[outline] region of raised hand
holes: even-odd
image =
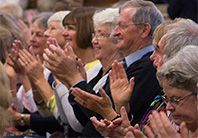
[[[130,122],[129,122],[127,113],[124,106],[123,106],[120,111],[121,111],[120,114],[121,114],[121,118],[117,118],[116,120],[112,121],[112,122],[106,119],[98,121],[95,117],[91,117],[90,119],[95,127],[97,131],[98,130],[101,134],[102,136],[107,137],[124,137],[126,135],[126,131],[123,131],[130,126]]]
[[[54,45],[49,45],[49,48],[48,48],[44,50],[46,52],[43,54],[44,62],[45,60],[44,64],[57,78],[58,79],[64,84],[68,85],[69,84],[71,86],[78,81],[82,79],[81,73],[79,72],[77,63],[76,62],[76,56],[73,51],[71,47],[72,46],[66,46],[65,50],[62,50],[61,48]]]
[[[168,119],[166,115],[166,113],[162,112],[158,113],[157,111],[153,111],[152,115],[149,116],[150,121],[152,129],[152,131],[150,127],[146,126],[145,127],[145,131],[148,136],[152,138],[158,137],[159,138],[165,138],[163,137],[170,138],[190,138],[189,132],[184,122],[182,124],[181,122],[180,129],[180,134],[175,131],[175,130]]]
[[[20,64],[23,68],[31,82],[36,83],[36,81],[43,77],[44,79],[43,69],[42,64],[37,54],[37,57],[36,57],[26,50],[24,48],[23,50],[19,50],[19,62]],[[30,48],[31,50],[31,47]]]
[[[114,110],[112,106],[112,104],[109,98],[105,92],[101,87],[99,90],[99,94],[102,96],[100,97],[96,95],[92,94],[91,94],[87,92],[82,90],[79,88],[71,88],[72,92],[71,92],[75,97],[75,99],[73,99],[83,106],[99,114],[105,118],[109,120],[111,120],[117,116],[117,114]]]
[[[110,85],[111,94],[115,105],[116,112],[120,113],[119,112],[120,108],[123,106],[125,106],[126,109],[128,113],[130,109],[129,105],[129,101],[133,90],[134,82],[134,78],[133,76],[130,80],[130,82],[128,82],[128,79],[124,69],[122,65],[122,64],[117,61],[114,61],[113,65],[112,63],[112,69],[109,73]]]

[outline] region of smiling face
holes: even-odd
[[[150,57],[150,58],[153,62],[153,66],[157,68],[157,70],[161,67],[164,62],[163,58],[164,56],[164,51],[165,39],[166,35],[164,35],[161,39],[157,45],[157,43],[154,38],[153,41],[154,51]]]
[[[167,110],[171,111],[172,114],[174,119],[175,124],[179,125],[182,123],[180,122],[185,122],[187,126],[187,128],[191,130],[192,131],[198,127],[197,121],[198,121],[197,115],[198,113],[197,109],[198,101],[197,97],[194,95],[192,95],[192,92],[188,90],[182,89],[177,89],[179,88],[169,86],[165,80],[162,84],[163,89],[165,93],[168,98],[174,98],[178,99],[182,97],[185,97],[177,104],[168,102],[167,106],[166,107]]]
[[[141,33],[140,29],[138,29],[136,25],[134,25],[138,23],[133,23],[132,18],[131,18],[134,14],[136,10],[135,8],[126,8],[121,11],[117,22],[118,22],[117,26],[115,28],[114,33],[113,35],[118,37],[118,43],[117,47],[123,51],[125,56],[129,56],[127,55],[131,54],[131,51],[135,52],[136,50],[136,44],[139,42]],[[134,49],[134,51],[132,50],[130,49]]]
[[[44,33],[45,37],[49,38],[47,39],[51,38],[55,38],[57,41],[59,45],[59,46],[63,48],[66,43],[66,42],[63,35],[62,34],[64,30],[61,26],[61,22],[59,21],[51,21],[48,23],[48,27],[47,29]]]
[[[46,37],[44,36],[45,28],[39,25],[37,21],[33,22],[33,23],[31,27],[31,33],[30,44],[32,47],[33,52],[36,54],[42,55],[44,51],[44,50],[47,46],[46,41]]]
[[[65,29],[62,35],[63,35],[66,41],[66,44],[70,44],[74,49],[74,46],[76,46],[76,37],[75,39],[76,35],[76,27],[73,25],[65,25]]]
[[[94,50],[95,56],[96,58],[102,61],[103,60],[107,60],[105,59],[111,58],[111,56],[118,53],[118,48],[117,50],[116,44],[117,43],[113,42],[112,38],[109,37],[112,31],[110,26],[107,24],[98,24],[100,25],[96,26],[94,32],[95,32],[95,36],[93,37],[92,42]]]

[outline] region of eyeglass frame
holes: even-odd
[[[143,25],[143,23],[127,23],[117,22],[116,25],[117,26],[120,28],[125,28],[131,25]]]
[[[107,38],[111,36],[111,34],[108,34],[100,32],[98,33],[92,33],[92,39],[95,37],[97,40],[103,38]]]
[[[171,105],[172,104],[179,105],[180,101],[184,100],[184,99],[193,95],[196,95],[193,93],[190,94],[179,98],[171,97],[172,98],[167,98],[165,94],[163,95],[161,95],[161,97],[165,104],[168,104],[169,101]]]

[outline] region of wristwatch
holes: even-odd
[[[21,119],[20,124],[21,126],[25,126],[24,115],[25,114],[21,114]]]

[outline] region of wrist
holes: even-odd
[[[26,115],[22,114],[21,115],[20,125],[22,126],[25,126],[25,122],[24,117]]]
[[[115,111],[115,109],[114,111],[112,107],[112,110],[108,110],[107,113],[106,111],[103,117],[109,120],[112,120],[118,115]]]

